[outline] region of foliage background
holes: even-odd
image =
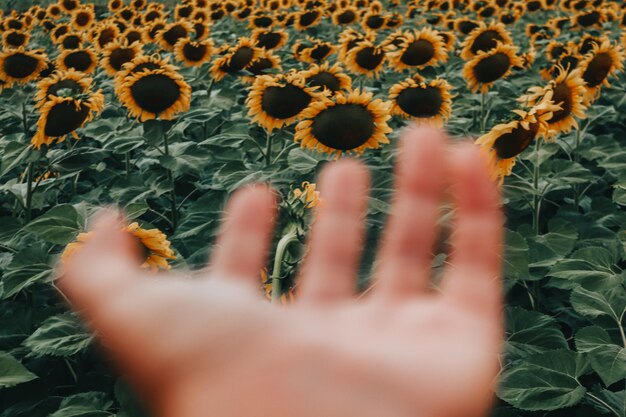
[[[193,88],[192,109],[172,122],[133,123],[114,97],[110,78],[99,69],[95,83],[105,91],[107,107],[101,116],[79,131],[81,141],[51,148],[47,153],[31,151],[28,145],[37,121],[32,101],[33,86],[3,91],[0,100],[0,274],[0,416],[139,416],[143,414],[126,385],[118,377],[89,335],[59,296],[51,279],[52,267],[61,249],[85,228],[90,213],[103,204],[118,204],[145,226],[154,225],[167,233],[178,255],[177,267],[198,267],[204,263],[227,194],[248,181],[270,181],[284,196],[302,181],[311,181],[329,157],[302,150],[293,141],[293,127],[280,131],[275,137],[274,162],[267,168],[258,148],[264,146],[265,131],[250,124],[244,103],[247,88],[236,78],[228,78],[209,89],[211,81],[205,65],[201,70],[180,70]],[[508,217],[505,268],[507,335],[502,381],[494,417],[626,416],[624,314],[626,310],[624,234],[626,195],[626,140],[624,75],[619,76],[589,111],[580,130],[528,150],[505,185],[506,209]],[[370,204],[367,248],[362,270],[362,282],[365,287],[370,263],[389,206],[392,166],[398,129],[406,123],[394,118],[391,145],[366,153],[362,159],[372,169],[374,182]],[[447,65],[423,71],[424,76],[441,75],[454,86],[456,96],[448,129],[456,139],[479,136],[479,96],[469,93],[461,76],[462,60],[453,55]],[[508,118],[517,98],[529,87],[544,83],[537,71],[545,64],[541,55],[533,68],[498,83],[488,96],[488,127]],[[23,208],[27,189],[23,175],[31,162],[41,174],[49,170],[59,175],[40,181],[33,199],[33,219],[27,222]],[[211,36],[217,45],[234,42],[248,31],[242,24],[227,18],[214,24]],[[377,81],[364,81],[365,87],[384,98],[389,87],[407,76],[388,70]],[[526,51],[530,45],[523,31],[525,23],[546,20],[541,14],[528,14],[512,28],[517,46]],[[340,31],[327,20],[306,33],[335,42]],[[287,260],[285,279],[291,279],[302,249],[295,244]],[[433,266],[436,272],[445,262],[446,240],[442,237]],[[178,219],[175,229],[170,222],[170,192],[175,194]],[[285,69],[302,67],[284,49],[281,56]],[[616,40],[621,33],[617,23],[607,23],[602,30]],[[26,8],[34,3],[23,0],[4,4],[6,8]],[[170,155],[162,155],[163,135],[169,136]],[[561,40],[579,39],[581,32],[565,31]],[[279,232],[286,230],[291,219],[282,217]],[[301,35],[291,31],[289,45]],[[168,170],[173,173],[174,187],[167,179]],[[49,49],[41,35],[37,40]]]

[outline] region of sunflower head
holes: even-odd
[[[120,29],[113,23],[104,23],[95,29],[92,35],[95,45],[98,50],[102,50],[108,43],[112,42],[119,37],[120,33]]]
[[[386,17],[377,11],[371,10],[364,14],[361,18],[361,24],[362,28],[366,31],[376,31],[384,28],[386,23]]]
[[[335,94],[344,91],[349,91],[351,88],[352,81],[349,76],[342,72],[342,69],[336,64],[332,66],[327,62],[321,65],[312,64],[308,70],[302,72],[301,74],[308,86],[313,88],[317,88],[321,91],[327,90],[331,94]]]
[[[350,50],[347,55],[345,61],[346,68],[355,73],[364,75],[368,77],[378,77],[379,72],[383,69],[386,56],[384,47],[379,47],[375,46],[369,41],[365,41]]]
[[[481,92],[485,92],[498,80],[507,77],[510,73],[512,68],[518,66],[522,66],[523,62],[516,54],[516,48],[511,45],[505,45],[500,43],[497,47],[487,52],[481,52],[468,62],[465,65],[463,69],[463,75],[467,81],[469,89],[475,92],[480,88]]]
[[[427,28],[413,33],[407,31],[404,41],[398,49],[389,53],[389,58],[393,66],[399,71],[407,69],[421,69],[428,66],[432,66],[439,62],[445,62],[448,57],[445,46],[442,40],[435,31]]]
[[[338,156],[345,152],[359,155],[368,149],[375,149],[389,142],[387,135],[391,130],[387,124],[389,117],[389,104],[378,99],[372,99],[371,93],[355,90],[347,94],[336,94],[332,98],[326,97],[312,104],[303,112],[302,119],[297,125],[294,140],[300,143],[302,147]]]
[[[249,72],[253,75],[248,77],[247,75],[242,77],[242,82],[247,83],[252,83],[257,76],[264,75],[272,71],[280,71],[282,70],[280,58],[269,51],[264,50],[258,58],[249,65],[245,70]]]
[[[102,65],[107,73],[112,76],[116,75],[118,71],[122,70],[123,65],[131,61],[141,54],[141,45],[138,41],[131,44],[128,44],[125,40],[121,41],[116,40],[116,41],[110,43],[104,48],[102,56]]]
[[[304,30],[308,28],[312,27],[318,24],[321,20],[323,16],[321,9],[313,9],[309,10],[303,10],[295,13],[294,16],[295,20],[294,25],[297,30]]]
[[[188,38],[193,30],[191,24],[186,21],[183,20],[167,24],[157,35],[157,41],[162,48],[167,51],[172,51],[179,40],[182,39]]]
[[[46,57],[41,50],[28,50],[21,47],[13,49],[7,49],[0,52],[0,79],[8,84],[24,84],[38,77],[41,71],[46,68]]]
[[[88,29],[95,21],[95,13],[93,8],[87,6],[83,6],[74,11],[71,18],[71,23],[74,29],[78,31],[83,31]]]
[[[301,49],[296,57],[301,61],[309,63],[319,63],[326,59],[331,55],[335,53],[337,49],[333,44],[317,39],[309,39],[310,42],[312,42],[311,46]]]
[[[252,34],[252,39],[256,47],[262,48],[266,50],[272,50],[281,48],[287,41],[288,35],[284,30],[260,29],[255,29]]]
[[[37,85],[37,92],[35,96],[36,106],[40,107],[54,96],[62,98],[67,96],[76,97],[86,94],[90,91],[92,83],[91,79],[86,77],[83,73],[70,69],[66,71],[55,71],[48,77],[42,79]]]
[[[355,22],[358,16],[357,11],[354,7],[347,7],[345,8],[339,8],[333,12],[332,17],[333,24],[337,26],[342,25],[347,25],[351,24]]]
[[[98,64],[98,54],[91,48],[78,48],[73,50],[64,50],[57,58],[57,67],[64,70],[73,69],[88,74],[94,71]]]
[[[510,35],[502,23],[492,23],[488,25],[481,23],[481,25],[470,33],[462,44],[462,49],[461,58],[465,60],[469,60],[475,56],[480,52],[487,52],[497,47],[498,43],[509,45],[513,43]]]
[[[451,87],[445,80],[438,78],[426,84],[418,75],[417,77],[409,78],[392,86],[389,92],[389,98],[392,104],[391,109],[392,114],[421,123],[430,124],[437,126],[442,126],[445,121],[450,117],[452,100]]]
[[[84,38],[83,34],[77,33],[68,33],[64,35],[59,39],[59,49],[64,50],[68,50],[79,49],[83,46]]]
[[[214,61],[211,70],[214,79],[218,81],[222,79],[228,74],[235,74],[251,65],[262,53],[262,49],[255,47],[250,38],[239,38],[237,45],[228,48],[224,54]]]
[[[587,55],[580,64],[581,75],[587,89],[586,102],[590,102],[596,98],[602,86],[609,86],[608,80],[610,76],[623,70],[624,66],[624,54],[621,46],[611,44],[609,40],[605,40],[599,45],[594,45],[592,52]]]
[[[11,29],[2,33],[2,42],[4,49],[10,49],[23,47],[27,46],[30,38],[30,34],[26,31]]]
[[[185,64],[184,65],[189,67],[194,66],[200,66],[209,60],[213,52],[213,45],[212,41],[208,39],[206,40],[195,42],[188,38],[182,38],[176,44],[174,50],[174,54],[177,60]]]
[[[313,208],[319,206],[321,202],[320,193],[316,188],[316,184],[304,181],[299,188],[294,188],[292,191],[292,200],[297,201],[305,207],[303,208]]]

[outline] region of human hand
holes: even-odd
[[[377,262],[372,290],[358,299],[355,290],[369,182],[366,169],[351,159],[329,164],[318,181],[323,201],[316,214],[294,304],[286,307],[269,304],[261,295],[258,275],[265,262],[276,209],[274,194],[267,186],[244,187],[231,198],[209,269],[194,279],[173,272],[152,276],[139,269],[135,242],[123,231],[119,214],[109,211],[96,217],[94,237],[60,271],[59,286],[75,307],[81,311],[108,350],[156,415],[179,417],[213,416],[218,417],[468,417],[485,415],[491,403],[502,340],[500,261],[503,223],[497,186],[491,181],[479,150],[473,145],[446,146],[444,134],[429,128],[412,129],[405,131],[397,165],[396,193]],[[451,259],[438,290],[430,289],[431,249],[435,243],[439,201],[448,186],[456,206]]]

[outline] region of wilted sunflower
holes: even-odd
[[[621,46],[611,44],[609,40],[605,40],[599,45],[594,45],[592,52],[587,55],[580,64],[581,76],[584,81],[587,91],[585,99],[588,102],[595,100],[602,86],[609,86],[608,78],[615,73],[623,70],[624,66],[624,54]]]
[[[384,48],[375,46],[369,41],[364,41],[350,50],[345,60],[345,64],[346,68],[355,73],[364,75],[368,77],[378,77],[379,72],[383,69],[386,56]]]
[[[2,42],[4,49],[18,48],[27,46],[30,38],[30,34],[28,32],[19,30],[12,29],[6,31],[2,33]]]
[[[355,90],[346,95],[340,93],[313,103],[302,113],[302,120],[297,124],[294,140],[300,143],[303,148],[313,149],[339,157],[344,151],[360,155],[367,149],[375,149],[390,142],[386,135],[392,131],[387,124],[389,117],[389,104],[379,99],[372,100],[372,93]]]
[[[434,65],[439,62],[444,62],[448,59],[445,46],[442,40],[435,31],[426,28],[414,33],[407,32],[404,41],[397,50],[389,53],[389,58],[394,68],[399,71],[407,69],[420,69]]]
[[[69,88],[70,94],[69,96],[50,95],[43,105],[39,109],[40,115],[37,125],[37,131],[31,141],[34,148],[38,149],[44,144],[49,146],[54,142],[61,143],[66,139],[67,135],[72,134],[78,140],[75,130],[81,127],[86,123],[92,120],[95,115],[101,112],[104,106],[104,97],[101,91],[84,93],[73,96]],[[60,93],[64,90],[61,89],[56,92]]]
[[[288,34],[283,30],[261,29],[255,29],[252,34],[252,39],[255,45],[260,48],[267,50],[279,49],[287,42]]]
[[[41,80],[37,85],[37,92],[35,96],[36,107],[41,107],[53,96],[64,97],[58,92],[63,91],[68,91],[74,97],[85,94],[91,89],[92,79],[85,76],[84,73],[72,70],[66,71],[56,71],[48,77]]]
[[[291,124],[300,118],[303,111],[320,97],[320,93],[316,92],[311,88],[306,86],[304,78],[299,74],[291,72],[286,74],[272,75],[263,75],[256,78],[252,86],[246,102],[249,110],[248,115],[252,117],[252,121],[262,126],[269,132],[275,129]]]
[[[313,9],[311,10],[303,10],[294,14],[295,20],[294,25],[297,30],[304,30],[308,28],[312,27],[318,24],[321,20],[323,16],[321,9]]]
[[[188,21],[181,20],[181,21],[170,23],[165,26],[158,34],[156,39],[161,47],[162,48],[167,51],[172,51],[178,40],[190,37],[190,33],[194,30]]]
[[[245,75],[241,77],[242,83],[253,83],[257,76],[263,75],[267,73],[271,70],[278,71],[282,70],[280,58],[269,51],[263,50],[260,56],[247,67],[246,70],[254,75],[251,76]]]
[[[83,6],[73,11],[71,19],[71,23],[75,30],[82,31],[87,29],[95,22],[95,12],[91,7],[87,6]]]
[[[347,25],[351,24],[355,22],[358,16],[357,11],[354,7],[348,7],[344,8],[340,8],[334,11],[332,15],[332,20],[334,25]]]
[[[547,122],[559,107],[553,104],[550,92],[542,97],[541,101],[527,111],[519,110],[514,111],[518,118],[508,123],[495,125],[491,131],[479,138],[475,143],[488,151],[494,168],[494,175],[502,182],[505,176],[510,175],[515,164],[517,155],[526,150],[537,137],[548,135],[549,126]]]
[[[123,78],[116,79],[120,86],[116,90],[121,103],[128,109],[130,115],[142,121],[158,118],[164,120],[171,120],[176,114],[189,110],[191,95],[191,88],[178,72],[165,69],[144,70],[133,72]]]
[[[391,113],[417,122],[422,122],[440,126],[450,117],[452,101],[451,88],[450,84],[443,79],[439,78],[426,83],[418,75],[393,85],[389,91],[389,99],[392,104],[391,109]]]
[[[115,41],[107,44],[103,51],[101,64],[107,73],[112,76],[116,75],[118,71],[122,70],[123,65],[131,61],[141,54],[142,48],[140,43],[136,42],[129,44],[125,41],[119,41]]]
[[[578,128],[578,124],[576,118],[581,119],[585,119],[585,107],[583,103],[584,96],[586,91],[584,82],[580,74],[580,70],[576,70],[572,72],[561,71],[560,75],[555,79],[550,81],[545,87],[533,87],[529,90],[529,94],[521,97],[519,101],[527,103],[529,106],[533,106],[541,101],[544,96],[550,93],[552,101],[555,105],[560,106],[560,110],[554,110],[551,118],[546,120],[549,129],[547,134],[551,136],[561,133],[565,133],[570,132],[572,128]]]
[[[174,54],[177,60],[184,63],[185,66],[199,66],[211,59],[213,51],[213,42],[209,39],[195,42],[188,38],[182,38],[176,44],[174,50]]]
[[[91,48],[79,48],[81,49],[65,50],[61,52],[56,61],[57,67],[63,70],[74,69],[74,70],[83,72],[87,74],[92,73],[95,69],[98,63],[98,57],[96,52]]]
[[[481,52],[470,61],[466,63],[463,69],[463,75],[466,80],[469,89],[475,92],[480,88],[481,92],[487,92],[494,82],[500,79],[506,78],[510,73],[512,68],[516,66],[522,66],[523,62],[516,54],[516,48],[511,45],[498,44],[498,46],[488,52]]]
[[[0,79],[8,84],[18,83],[19,84],[24,84],[38,77],[41,71],[46,68],[46,57],[42,50],[27,50],[22,47],[0,51]]]
[[[513,44],[512,38],[502,23],[492,23],[488,25],[481,22],[480,26],[472,31],[467,37],[462,44],[461,58],[467,61],[471,59],[480,52],[487,52],[495,48],[500,43],[508,45]]]
[[[250,39],[242,36],[236,46],[230,47],[226,53],[215,60],[211,68],[212,77],[217,81],[222,79],[228,74],[235,74],[241,70],[245,69],[261,55],[263,49],[255,47]]]
[[[333,94],[343,91],[349,91],[351,88],[352,81],[349,76],[342,72],[342,69],[336,64],[331,67],[328,61],[321,65],[312,64],[309,69],[301,72],[301,74],[307,85],[313,88],[319,87],[320,91],[327,90]]]
[[[170,260],[176,259],[175,253],[171,248],[171,244],[164,233],[157,229],[142,229],[137,222],[134,222],[124,228],[137,242],[137,254],[140,256],[141,268],[149,268],[154,272],[160,269],[166,270],[171,268],[168,262]],[[71,257],[75,255],[93,236],[94,232],[86,232],[78,234],[76,241],[67,245],[61,256],[61,260],[62,264],[67,264]]]

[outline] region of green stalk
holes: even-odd
[[[480,129],[481,133],[484,133],[486,128],[486,94],[485,92],[481,92],[481,105],[480,110],[481,108],[480,125]]]
[[[178,218],[178,212],[176,202],[175,188],[175,184],[173,176],[171,171],[169,168],[165,171],[167,172],[167,179],[170,185],[169,199],[170,201],[170,221],[172,228],[172,232],[176,229]],[[169,139],[167,133],[164,133],[163,138],[164,146],[164,150],[163,154],[169,157]]]
[[[265,155],[266,163],[266,167],[270,165],[271,163],[272,138],[273,139],[271,132],[267,131],[266,148]]]
[[[298,240],[296,230],[294,228],[280,239],[278,243],[274,260],[273,268],[271,277],[272,281],[272,303],[277,304],[280,302],[281,288],[282,262],[286,251],[290,243]]]
[[[34,163],[29,161],[27,169],[27,187],[26,191],[25,218],[27,224],[30,221],[32,216],[32,204],[33,186],[32,188],[33,180],[33,168]]]

